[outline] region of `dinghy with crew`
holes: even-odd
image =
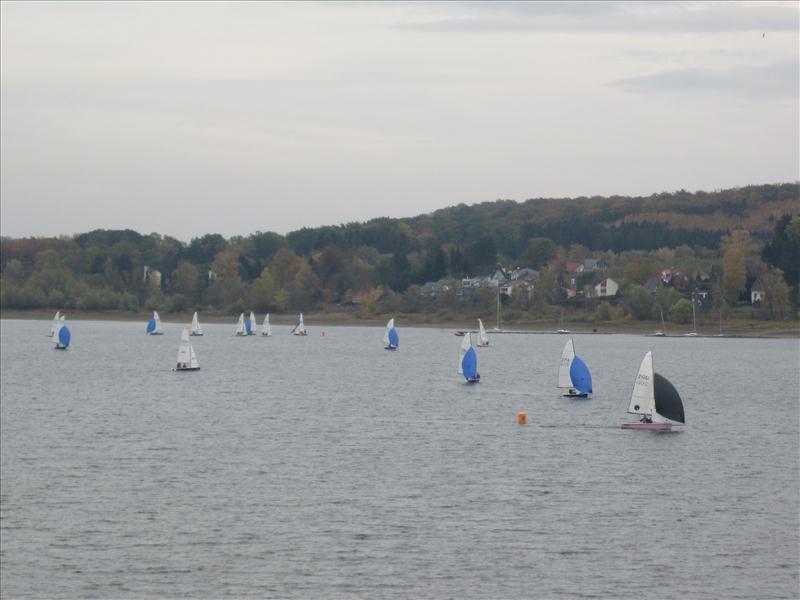
[[[385,328],[383,340],[386,350],[396,350],[399,345],[399,336],[394,324],[394,318],[390,319]]]
[[[150,335],[163,335],[163,333],[160,318],[157,311],[153,311],[153,316],[148,322],[146,331]]]
[[[272,335],[271,327],[269,317],[269,312],[265,316],[262,327],[261,335],[265,337],[271,337]]]
[[[296,336],[306,336],[307,334],[304,324],[303,318],[303,314],[300,312],[298,320],[296,324],[290,333]]]
[[[190,334],[190,327],[185,325],[182,332],[181,341],[177,356],[176,371],[186,371],[199,370],[199,363],[192,346],[189,338]]]
[[[54,344],[54,348],[58,350],[66,350],[70,344],[71,338],[71,334],[69,329],[65,323],[65,315],[61,315],[59,318],[58,324],[55,328],[51,340]]]
[[[471,342],[471,333],[467,332],[463,339],[459,350],[458,373],[463,375],[467,384],[474,384],[480,382],[480,375],[477,370],[477,353]]]
[[[194,312],[191,325],[190,334],[192,336],[203,336],[204,334],[199,322],[198,313]]]
[[[680,397],[676,389],[668,380],[653,369],[652,352],[648,351],[644,357],[635,381],[628,409],[628,413],[641,416],[640,422],[622,424],[622,429],[641,429],[661,431],[671,431],[674,425],[685,425],[684,408]]]
[[[570,397],[579,397],[586,398],[592,391],[592,383],[591,374],[587,366],[581,358],[575,354],[573,340],[571,337],[565,345],[562,354],[558,376],[558,388],[566,390],[564,395]]]
[[[241,313],[237,323],[237,327],[235,331],[235,336],[247,336],[248,334],[246,328],[246,322],[245,318],[244,313]]]

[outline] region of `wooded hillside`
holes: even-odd
[[[689,276],[689,290],[678,290],[681,297],[702,286],[707,305],[732,306],[747,299],[745,293],[757,278],[773,287],[763,311],[765,317],[782,318],[791,313],[788,302],[796,302],[800,256],[800,185],[796,183],[691,193],[684,191],[641,197],[534,199],[523,202],[501,200],[469,206],[463,204],[407,219],[382,218],[364,222],[297,230],[284,236],[269,231],[227,239],[218,234],[205,234],[186,243],[155,233],[145,235],[129,230],[97,230],[70,237],[2,240],[2,306],[7,308],[211,310],[235,313],[243,310],[274,311],[328,309],[345,304],[373,314],[386,311],[471,313],[482,311],[496,299],[497,289],[480,289],[474,294],[461,293],[460,280],[489,274],[496,267],[529,267],[539,272],[522,293],[506,295],[503,301],[522,314],[545,314],[556,305],[584,300],[585,310],[600,310],[611,318],[652,314],[629,305],[641,285],[666,269],[678,269]],[[600,276],[613,277],[622,287],[617,297],[597,300],[590,289]],[[569,262],[600,258],[608,269],[574,278],[568,270]],[[419,285],[449,279],[454,293],[427,293]],[[681,298],[672,296],[668,310]]]

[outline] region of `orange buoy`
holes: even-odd
[[[518,424],[521,425],[526,425],[527,421],[526,414],[523,410],[518,413]]]

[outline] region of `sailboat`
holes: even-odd
[[[163,333],[160,318],[157,312],[153,311],[153,316],[150,320],[147,325],[147,333],[150,335],[163,335]]]
[[[663,314],[663,309],[660,309],[661,329],[654,332],[651,336],[656,337],[666,337],[666,329]]]
[[[269,312],[265,316],[262,327],[261,335],[267,337],[272,336],[271,327],[269,319]]]
[[[181,343],[178,350],[176,367],[175,370],[180,371],[199,370],[199,363],[189,339],[190,333],[190,326],[184,326],[181,337]]]
[[[483,324],[481,319],[478,319],[479,329],[479,336],[477,346],[480,347],[489,347],[489,340],[487,335]]]
[[[500,328],[501,320],[501,307],[500,294],[499,291],[497,296],[496,319],[496,325],[493,331],[501,332],[501,326]]]
[[[307,336],[303,320],[303,316],[300,312],[298,320],[296,324],[290,333],[297,336]]]
[[[204,333],[199,323],[198,314],[197,312],[194,312],[192,319],[190,334],[192,336],[203,336]]]
[[[575,355],[573,341],[571,337],[565,345],[562,353],[558,376],[558,388],[567,390],[564,396],[575,397],[587,397],[592,391],[592,381],[589,369],[580,357]]]
[[[256,335],[256,319],[254,314],[251,310],[246,326],[247,334],[250,335]]]
[[[571,332],[570,331],[564,328],[563,321],[564,314],[563,308],[561,308],[560,319],[560,327],[557,331],[557,333],[562,334],[568,334]]]
[[[471,333],[466,333],[462,341],[459,352],[458,373],[463,375],[468,385],[480,382],[480,375],[477,370],[477,353],[471,342]]]
[[[60,311],[57,311],[54,316],[50,331],[48,335],[51,339],[59,325],[60,319]]]
[[[628,413],[642,416],[639,422],[622,424],[622,429],[644,429],[662,431],[670,431],[674,425],[680,425],[685,423],[683,404],[677,391],[667,379],[653,370],[652,352],[648,351],[644,357],[635,381],[628,409]]]
[[[696,324],[696,316],[695,303],[694,292],[691,299],[692,304],[693,324],[693,331],[687,333],[683,335],[686,337],[694,337],[698,336]]]
[[[396,350],[399,345],[399,337],[396,329],[394,325],[394,317],[388,321],[386,326],[383,339],[385,346],[385,350]]]
[[[723,334],[722,323],[722,310],[720,310],[719,313],[719,333],[715,336],[718,337],[725,337],[725,334]]]
[[[55,328],[51,340],[54,344],[54,348],[58,350],[66,350],[70,344],[71,336],[70,330],[68,328],[65,323],[65,316],[61,315],[58,320],[58,324]]]
[[[244,313],[241,313],[237,323],[237,327],[235,333],[236,336],[244,336],[248,335],[246,328],[246,324],[245,320]]]

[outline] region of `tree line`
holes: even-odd
[[[800,253],[800,192],[796,183],[691,193],[686,191],[635,198],[532,199],[521,203],[503,200],[470,206],[460,205],[407,219],[380,218],[365,222],[303,229],[282,235],[268,231],[229,238],[209,233],[185,242],[155,233],[143,234],[130,230],[97,230],[69,237],[1,240],[0,302],[4,308],[29,309],[37,308],[133,311],[147,309],[181,312],[194,309],[233,313],[249,310],[279,312],[350,307],[363,313],[416,312],[443,316],[485,311],[496,299],[495,291],[481,290],[468,296],[457,293],[459,279],[486,274],[498,266],[539,269],[539,277],[527,293],[502,298],[510,312],[532,317],[551,314],[556,306],[578,302],[567,293],[571,285],[566,263],[591,257],[602,258],[612,267],[607,274],[622,283],[624,301],[586,303],[598,318],[651,318],[656,308],[643,297],[640,286],[669,266],[695,275],[692,285],[709,288],[715,306],[734,307],[756,278],[772,288],[763,312],[768,318],[784,318],[797,306]],[[450,279],[454,283],[436,296],[424,293],[423,283]],[[670,310],[683,298],[661,291],[659,310]],[[576,286],[591,283],[588,273]]]

